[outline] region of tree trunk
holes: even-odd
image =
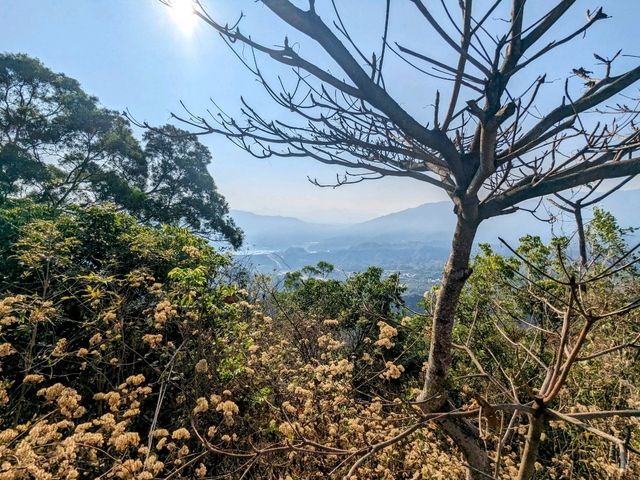
[[[541,436],[545,427],[545,416],[542,411],[538,410],[534,413],[529,415],[529,425],[524,450],[521,457],[521,461],[518,476],[518,480],[528,480],[532,479],[535,473],[535,466],[538,456],[539,445],[541,440]]]
[[[580,261],[583,268],[587,268],[587,253],[585,233],[584,228],[584,224],[582,214],[582,208],[579,204],[574,211],[574,215],[576,223],[577,229],[577,233],[579,244],[579,249]]]
[[[446,408],[446,379],[451,364],[452,334],[458,304],[461,292],[471,272],[469,261],[478,223],[475,219],[471,220],[465,217],[463,212],[458,212],[458,219],[453,238],[451,250],[444,272],[434,311],[427,371],[423,391],[419,399],[425,412],[441,411]],[[464,419],[443,419],[439,423],[448,436],[454,441],[462,453],[468,468],[467,479],[483,479],[490,478],[490,461],[483,444],[477,433]]]
[[[445,266],[441,285],[437,298],[433,316],[427,372],[421,397],[426,411],[437,411],[443,406],[446,400],[445,391],[445,382],[451,362],[452,334],[460,294],[471,272],[469,265],[471,251],[477,228],[477,222],[468,220],[459,213],[448,262]]]
[[[466,463],[467,469],[466,480],[480,480],[490,478],[491,462],[475,428],[464,419],[444,419],[438,422],[438,423],[450,439],[455,443],[462,454]]]

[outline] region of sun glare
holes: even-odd
[[[196,16],[194,15],[193,4],[193,0],[172,0],[170,9],[172,18],[183,34],[190,35],[194,28],[196,21]]]

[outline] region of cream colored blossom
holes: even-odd
[[[140,374],[136,375],[129,376],[125,381],[127,385],[138,386],[144,383],[145,379],[144,375]]]
[[[286,412],[291,414],[297,412],[297,408],[287,401],[286,401],[282,403],[282,407]]]
[[[168,300],[161,300],[156,306],[154,316],[155,324],[156,328],[161,328],[167,321],[169,319],[173,317],[177,314],[177,311]]]
[[[330,351],[334,351],[339,349],[344,346],[344,342],[336,339],[330,334],[326,334],[318,337],[317,342],[319,346],[326,349]]]
[[[150,348],[157,348],[161,343],[163,338],[161,334],[145,334],[142,338],[143,343],[147,344]]]
[[[209,371],[209,367],[208,363],[206,359],[201,359],[196,363],[195,368],[196,372],[201,374],[205,374]]]
[[[295,434],[295,430],[294,429],[289,422],[285,422],[280,424],[278,428],[279,432],[289,439],[293,438]]]
[[[385,370],[380,376],[385,379],[395,379],[399,378],[404,371],[404,367],[401,365],[396,365],[390,361],[385,362]]]
[[[186,245],[182,247],[182,251],[192,258],[197,258],[201,256],[201,252],[200,251],[197,247],[189,245]]]
[[[57,341],[57,342],[51,354],[52,356],[56,357],[60,357],[64,355],[66,350],[67,344],[68,343],[66,338],[62,338]]]
[[[10,343],[6,342],[1,344],[0,345],[0,358],[8,356],[13,354],[17,352],[16,351]]]
[[[109,310],[102,315],[102,318],[103,322],[108,323],[114,322],[117,318],[117,315],[115,311],[111,310]]]
[[[193,414],[197,414],[208,411],[209,405],[209,404],[206,398],[202,397],[201,397],[196,400],[196,405],[193,410],[192,409]]]
[[[44,380],[44,376],[40,374],[29,374],[24,377],[23,382],[24,383],[40,383]]]
[[[221,411],[225,417],[231,417],[235,414],[239,414],[239,408],[234,402],[230,400],[226,400],[219,403],[216,407],[216,411]]]
[[[186,428],[180,428],[172,432],[171,438],[175,440],[188,440],[191,436],[189,432]]]
[[[164,429],[156,429],[151,432],[151,436],[154,438],[158,438],[167,437],[169,434],[168,430]]]
[[[47,401],[56,402],[61,414],[66,417],[71,418],[77,418],[81,416],[86,412],[85,408],[79,405],[81,397],[74,389],[66,387],[60,383],[57,383],[49,387],[41,389],[37,392],[37,395],[45,397]]]
[[[19,432],[16,430],[10,428],[0,432],[0,445],[5,444],[11,441],[18,436]]]
[[[113,445],[116,449],[116,450],[121,452],[126,450],[131,447],[135,447],[139,445],[140,441],[139,433],[135,432],[122,432],[116,431],[109,440],[109,444]]]
[[[397,329],[383,321],[379,321],[377,325],[378,325],[380,331],[378,340],[373,344],[388,349],[392,348],[395,344],[391,341],[397,334]]]

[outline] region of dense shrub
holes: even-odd
[[[436,415],[423,415],[415,399],[420,389],[428,348],[423,339],[429,316],[408,312],[401,299],[403,289],[396,277],[374,267],[340,281],[331,278],[331,266],[324,263],[288,274],[281,289],[237,270],[230,256],[219,254],[204,240],[179,227],[148,227],[111,207],[72,208],[61,214],[31,203],[15,203],[0,210],[0,234],[2,241],[0,319],[0,479],[115,478],[252,478],[297,479],[341,477],[392,479],[464,478],[465,469],[457,448],[443,433]],[[452,382],[458,383],[462,408],[446,413],[472,419],[498,465],[496,477],[507,479],[515,476],[527,423],[525,415],[493,414],[486,406],[506,402],[512,393],[529,406],[545,371],[523,349],[551,363],[558,319],[554,309],[563,290],[546,277],[574,267],[564,261],[566,242],[558,240],[551,247],[530,236],[522,241],[517,257],[504,258],[485,245],[475,259],[475,273],[463,296]],[[577,364],[555,402],[563,412],[639,408],[636,353],[632,347]],[[609,478],[618,473],[619,458],[608,442],[561,422],[549,422],[537,465],[540,478]],[[625,271],[582,292],[585,304],[594,309],[616,308],[637,297],[640,289],[635,271]],[[581,353],[585,357],[637,337],[638,317],[632,312],[603,321]],[[636,421],[627,417],[593,421],[596,427],[637,443]],[[599,250],[607,253],[623,232],[603,216],[605,227],[591,233]],[[614,257],[603,254],[600,264],[605,269]],[[538,273],[536,288],[523,278]],[[638,473],[634,462],[626,474]]]
[[[401,300],[397,279],[384,280],[375,268],[343,283],[327,283],[336,291],[322,295],[303,289],[326,280],[300,278],[274,297],[263,291],[250,294],[235,283],[229,257],[216,253],[206,242],[177,227],[150,228],[108,207],[78,208],[61,214],[27,203],[5,208],[2,213],[4,248],[0,329],[2,368],[0,455],[2,478],[70,478],[83,477],[152,478],[169,475],[179,478],[225,474],[233,477],[244,469],[257,476],[323,476],[373,443],[401,432],[408,422],[406,399],[411,392],[397,381],[403,373],[402,352],[396,348]],[[421,449],[406,449],[404,456],[386,454],[374,466],[381,475],[418,466],[434,473],[446,464],[448,472],[460,471],[456,457],[446,457],[431,439],[434,432],[416,437]],[[327,310],[309,302],[346,297],[333,319],[326,316]],[[390,399],[372,394],[393,392]]]

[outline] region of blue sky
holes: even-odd
[[[228,112],[238,112],[242,94],[269,117],[278,118],[282,113],[273,106],[257,84],[215,33],[201,24],[188,35],[179,28],[167,8],[155,0],[0,0],[0,49],[9,52],[22,52],[39,58],[49,67],[79,80],[87,92],[97,96],[105,106],[119,110],[129,109],[136,118],[155,124],[166,123],[171,111],[178,111],[180,99],[196,112],[206,112],[211,96]],[[433,187],[411,179],[387,179],[332,189],[322,189],[309,184],[307,176],[330,183],[342,170],[299,159],[254,159],[223,138],[208,136],[201,139],[211,148],[214,158],[212,171],[219,188],[233,208],[262,213],[288,215],[334,223],[362,220],[446,197]],[[593,65],[592,51],[611,56],[619,47],[625,47],[625,53],[640,55],[640,46],[637,42],[637,22],[640,6],[638,0],[618,0],[605,2],[605,11],[614,18],[596,26],[586,39],[573,44],[536,68],[535,73],[547,72],[550,78],[564,79],[572,67]],[[222,22],[232,23],[241,9],[248,15],[242,29],[270,44],[281,44],[286,30],[281,22],[253,0],[207,0],[211,13]],[[429,119],[436,86],[429,80],[402,67],[401,63],[390,55],[388,67],[392,91],[413,114]],[[413,10],[409,15],[394,3],[391,22],[391,35],[444,60],[451,60],[451,51],[434,40],[434,34]],[[378,45],[382,24],[382,0],[342,0],[346,18],[351,18],[354,35],[364,45]],[[560,30],[582,25],[585,20],[584,12],[599,5],[580,1]],[[291,42],[300,41],[298,48],[321,60],[317,49],[292,32],[288,32]],[[554,2],[538,0],[530,2],[532,10],[541,12]],[[639,59],[624,59],[620,66],[634,62]],[[271,63],[263,60],[262,65],[266,69]],[[449,1],[454,9],[458,1]]]

